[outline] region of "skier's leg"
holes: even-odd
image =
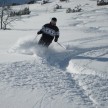
[[[43,45],[46,47],[48,47],[51,43],[52,42],[47,42]]]
[[[44,45],[44,37],[42,36],[38,43],[40,45]]]
[[[48,36],[42,36],[38,43],[40,45],[47,47],[51,44],[54,37]]]
[[[47,47],[52,43],[53,37],[50,37],[46,39],[44,45],[46,47]]]

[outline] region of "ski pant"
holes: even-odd
[[[47,47],[51,44],[53,39],[55,38],[51,36],[42,36],[38,43],[40,45]]]

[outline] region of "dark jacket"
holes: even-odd
[[[58,40],[59,36],[59,29],[55,24],[55,26],[50,23],[46,24],[45,24],[40,31],[39,30],[37,34],[42,34],[43,37],[44,35],[47,39],[47,37],[51,37],[53,40],[55,37],[56,42]]]

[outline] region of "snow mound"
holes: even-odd
[[[67,66],[67,70],[72,73],[78,74],[82,74],[89,75],[98,76],[104,79],[108,79],[108,73],[103,71],[101,72],[100,70],[100,72],[94,69],[94,71],[92,68],[88,68],[86,65],[82,66],[80,66],[80,65],[76,63],[77,64],[73,63],[72,59],[70,62],[69,60],[69,65]]]

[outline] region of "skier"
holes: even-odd
[[[57,42],[59,37],[59,29],[56,25],[57,19],[54,17],[52,18],[50,23],[44,25],[41,30],[37,32],[37,35],[42,34],[42,35],[38,43],[40,45],[47,47],[52,43],[53,39],[54,39],[55,42]]]

